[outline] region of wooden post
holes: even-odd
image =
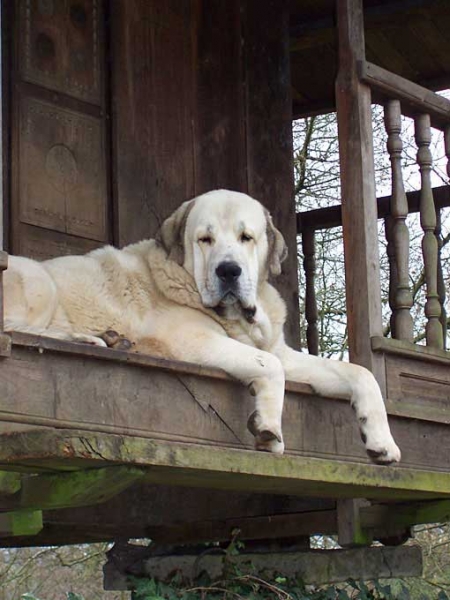
[[[383,356],[374,354],[371,348],[371,337],[382,335],[381,301],[380,286],[376,197],[375,188],[370,88],[358,80],[357,64],[365,58],[363,7],[362,0],[337,0],[339,51],[339,67],[336,85],[336,95],[341,171],[342,199],[342,214],[346,271],[346,285],[350,359],[372,371],[385,395],[385,373]]]
[[[374,169],[371,105],[371,89],[359,81],[357,72],[358,62],[365,59],[363,0],[336,0],[339,47],[339,66],[336,84],[336,100],[339,140],[341,185],[342,189],[342,211],[346,280],[347,315],[350,360],[367,368],[375,375],[385,397],[386,390],[384,359],[382,354],[373,354],[371,346],[371,336],[382,336],[381,301],[378,244],[377,214]],[[347,541],[362,542],[357,521],[338,517],[338,534]],[[356,514],[359,509],[357,501],[338,501],[338,514],[348,514],[349,510]]]

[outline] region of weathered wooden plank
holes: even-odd
[[[246,153],[246,116],[243,62],[243,37],[241,19],[241,0],[229,0],[225,2],[218,0],[199,0],[196,4],[194,32],[196,38],[195,55],[195,76],[196,80],[194,129],[195,137],[195,195],[214,189],[224,188],[247,192]]]
[[[385,390],[385,377],[382,355],[374,355],[370,346],[370,338],[382,332],[377,222],[373,151],[371,101],[370,88],[359,81],[357,73],[357,65],[365,56],[364,29],[362,0],[344,0],[337,5],[339,48],[339,70],[336,82],[336,95],[341,168],[343,236],[346,268],[346,287],[350,359],[372,371],[381,387]]]
[[[224,553],[205,553],[201,556],[200,549],[174,554],[167,552],[148,557],[150,549],[140,548],[141,561],[138,550],[130,545],[129,551],[134,574],[151,577],[161,581],[169,581],[175,573],[189,581],[205,571],[213,581],[224,577],[226,570],[232,565],[241,572],[250,566],[255,576],[262,575],[267,579],[281,575],[291,578],[298,578],[308,584],[320,584],[342,582],[357,574],[362,580],[395,577],[420,576],[422,572],[422,552],[418,546],[383,547],[363,548],[348,550],[318,550],[303,552],[281,552],[259,553],[246,552],[224,558]],[[124,548],[120,547],[116,552],[120,552],[121,561],[117,560],[114,547],[109,553],[109,560],[105,568],[104,586],[106,590],[128,590],[125,570],[121,571],[118,565],[126,563]]]
[[[149,538],[159,544],[188,544],[205,542],[213,540],[218,541],[230,541],[235,537],[240,540],[270,540],[293,539],[316,534],[332,534],[337,531],[336,516],[336,510],[324,510],[310,512],[290,514],[278,514],[267,516],[260,516],[248,518],[232,518],[219,521],[197,521],[171,527],[163,526],[147,528]]]
[[[373,89],[385,94],[389,98],[393,98],[399,100],[416,113],[421,113],[425,112],[430,114],[432,125],[438,128],[444,128],[448,125],[450,118],[450,100],[436,94],[430,90],[416,84],[411,81],[364,60],[360,59],[358,69],[360,80],[368,85]]]
[[[20,536],[33,536],[39,533],[43,527],[43,521],[42,512],[38,510],[24,510],[22,511],[0,513],[0,537],[10,537],[14,539]]]
[[[45,5],[28,2],[14,3],[9,26],[13,32],[9,50],[11,55],[11,105],[10,138],[7,151],[11,178],[11,188],[5,196],[11,216],[8,225],[11,229],[9,249],[15,253],[38,258],[60,255],[63,247],[74,253],[81,248],[90,248],[110,242],[109,197],[108,181],[109,171],[106,126],[108,118],[106,107],[105,17],[101,0],[82,0],[76,4],[62,0],[58,4]]]
[[[373,540],[373,536],[363,527],[361,516],[361,508],[370,504],[366,499],[342,499],[337,501],[337,519],[338,541],[339,545],[344,548],[359,546],[370,546]]]
[[[153,236],[163,220],[185,200],[194,196],[194,153],[192,124],[193,110],[193,92],[191,12],[193,3],[174,0],[119,0],[111,4],[111,48],[112,58],[111,91],[113,111],[113,149],[115,169],[115,190],[116,206],[115,241],[120,246]]]
[[[14,495],[8,495],[0,499],[0,506],[3,511],[30,510],[46,510],[91,505],[104,502],[120,493],[143,477],[143,473],[141,469],[118,466],[75,471],[68,473],[59,473],[22,476],[20,490]]]
[[[263,528],[267,534],[278,529],[271,526],[274,515],[282,521],[278,531],[288,533],[287,520],[282,519],[282,515],[289,514],[295,518],[294,524],[301,522],[302,514],[306,512],[309,516],[310,531],[327,532],[335,504],[333,500],[319,499],[307,499],[289,496],[225,491],[184,487],[182,491],[183,500],[180,504],[180,488],[163,485],[152,485],[144,482],[135,484],[118,495],[99,505],[44,511],[44,528],[37,538],[20,538],[20,545],[55,545],[132,538],[147,538],[158,539],[163,536],[177,537],[180,542],[189,542],[189,535],[205,535],[204,539],[208,541],[221,539],[226,533],[226,523],[239,521],[245,532],[253,533],[256,528],[255,520],[267,523]],[[2,537],[0,546],[18,545],[16,539]],[[309,526],[303,519],[303,531]],[[226,539],[231,540],[231,528]],[[199,528],[195,534],[197,524]]]
[[[248,193],[262,202],[271,212],[276,226],[283,232],[290,253],[283,266],[283,272],[277,279],[277,286],[288,305],[288,320],[285,328],[286,340],[295,347],[299,346],[298,289],[293,167],[292,110],[289,52],[289,8],[287,0],[266,0],[263,4],[258,0],[246,0],[244,4],[244,29],[247,111],[247,147]]]
[[[46,465],[53,468],[89,468],[109,466],[114,464],[135,466],[146,469],[144,477],[146,482],[194,487],[287,495],[336,498],[355,497],[402,500],[447,497],[450,493],[450,474],[444,471],[395,467],[387,467],[302,456],[287,455],[283,457],[233,448],[201,445],[99,433],[51,431],[43,430],[8,434],[8,444],[0,448],[0,460],[12,465],[19,462],[23,468],[28,464],[31,471],[37,465]]]
[[[247,389],[221,373],[185,363],[166,361],[142,355],[100,348],[94,349],[85,345],[14,335],[15,339],[34,340],[35,346],[14,346],[12,357],[0,362],[0,412],[1,432],[12,431],[26,428],[51,427],[137,436],[143,438],[174,440],[221,447],[253,448],[253,439],[246,427],[248,414],[253,410],[253,400]],[[316,396],[309,387],[302,384],[288,383],[283,426],[288,452],[292,454],[344,461],[367,462],[357,425],[347,401]],[[391,418],[391,425],[403,454],[403,465],[414,468],[447,469],[449,449],[444,441],[448,439],[446,426],[430,417],[424,421],[417,421],[416,407],[410,414],[404,409],[401,418]],[[398,404],[391,411],[398,415]],[[30,386],[35,392],[30,395]]]

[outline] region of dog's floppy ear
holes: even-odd
[[[266,219],[267,223],[266,232],[268,243],[268,251],[267,262],[269,271],[271,275],[276,276],[281,273],[281,263],[287,258],[288,250],[284,238],[280,231],[274,226],[270,213],[265,208]]]
[[[194,200],[190,200],[185,202],[173,213],[164,221],[155,239],[164,247],[170,259],[182,266],[184,262],[184,235],[188,216],[194,205]]]

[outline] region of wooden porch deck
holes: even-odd
[[[448,417],[440,404],[448,382],[448,356],[442,351],[409,352],[404,348],[388,348],[391,373],[393,396],[387,402],[392,429],[404,456],[401,465],[394,467],[373,466],[366,457],[349,404],[336,399],[316,396],[308,386],[288,382],[283,426],[288,452],[282,457],[254,451],[246,423],[253,401],[248,391],[221,372],[131,353],[14,333],[11,355],[0,360],[0,460],[2,472],[0,483],[0,542],[5,545],[65,543],[150,535],[183,541],[201,538],[219,539],[237,523],[247,531],[247,537],[305,535],[337,532],[336,499],[366,498],[364,523],[384,536],[417,522],[436,519],[449,512],[450,490]],[[414,363],[417,403],[411,402],[411,388],[402,384],[410,360]],[[439,391],[436,402],[420,400],[421,392],[430,395],[428,385]],[[397,504],[389,509],[390,521],[382,510],[385,502]],[[429,375],[417,375],[425,359]],[[145,517],[145,505],[153,507],[152,515]]]

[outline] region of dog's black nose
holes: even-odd
[[[242,272],[241,267],[236,263],[231,261],[227,261],[219,264],[216,269],[216,273],[219,279],[225,283],[229,284],[233,283],[238,279]]]

